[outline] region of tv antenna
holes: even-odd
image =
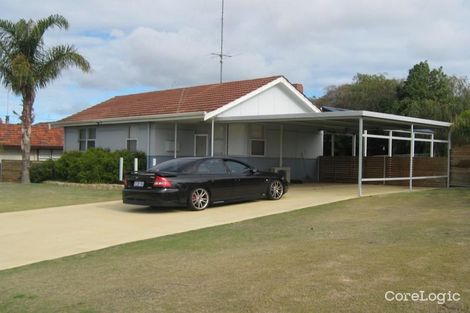
[[[223,62],[224,58],[229,58],[233,56],[225,54],[223,52],[223,45],[224,25],[224,0],[222,0],[221,3],[221,32],[220,49],[220,53],[213,53],[210,55],[214,55],[218,57],[219,57],[220,67],[220,83],[222,83],[223,79]]]

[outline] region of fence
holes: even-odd
[[[457,146],[452,148],[451,157],[451,186],[465,186],[470,187],[470,144],[465,145]]]
[[[319,158],[319,178],[320,182],[357,183],[358,171],[358,158],[351,156],[323,156]],[[384,156],[363,157],[363,178],[386,178],[409,177],[409,156],[394,156],[392,157]],[[447,175],[447,157],[427,157],[417,156],[413,158],[413,176],[443,176]],[[446,178],[440,178],[438,179],[414,180],[413,186],[438,186],[442,187],[446,185]],[[389,181],[385,182],[372,182],[376,184],[404,185],[408,185],[409,181]]]

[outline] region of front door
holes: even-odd
[[[194,141],[194,154],[196,157],[207,156],[208,154],[208,135],[206,134],[195,134]]]

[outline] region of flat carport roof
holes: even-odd
[[[338,112],[309,113],[251,116],[227,117],[217,117],[212,120],[212,130],[214,127],[214,122],[221,123],[251,122],[256,123],[275,123],[280,124],[281,132],[282,137],[282,124],[286,124],[312,126],[318,129],[333,133],[354,134],[361,134],[358,138],[359,143],[358,168],[358,195],[362,196],[362,182],[408,180],[410,192],[413,187],[413,180],[422,179],[427,179],[446,178],[447,182],[447,187],[449,187],[450,170],[450,159],[451,137],[450,128],[452,124],[447,122],[411,117],[368,111],[340,111]],[[367,138],[377,138],[389,140],[389,148],[393,140],[410,141],[410,147],[409,176],[388,178],[384,177],[367,178],[363,178],[362,167],[364,154],[364,139],[367,144]],[[413,169],[414,147],[416,141],[427,142],[431,142],[431,152],[435,143],[443,143],[447,144],[447,175],[443,176],[413,176]],[[434,139],[434,133],[435,130],[447,132],[447,139]],[[414,134],[418,133],[423,134],[422,129],[427,131],[430,130],[431,138],[416,138]],[[397,136],[392,133],[409,133],[409,138],[402,134]],[[376,134],[371,134],[367,132],[376,132]],[[389,156],[391,156],[391,149],[389,149]],[[383,132],[388,132],[388,135],[384,135]],[[281,140],[281,152],[282,150],[282,139]]]
[[[371,130],[387,130],[391,129],[396,130],[410,130],[410,124],[420,128],[447,129],[453,124],[447,122],[411,117],[382,113],[367,111],[342,111],[340,112],[306,113],[294,114],[272,115],[236,117],[217,117],[216,122],[278,122],[306,125],[312,126],[312,122],[314,122],[313,126],[320,129],[335,132],[357,132],[359,125],[358,121],[361,119],[367,124],[367,128]]]

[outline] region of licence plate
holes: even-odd
[[[134,187],[144,187],[144,182],[142,181],[134,181]]]

